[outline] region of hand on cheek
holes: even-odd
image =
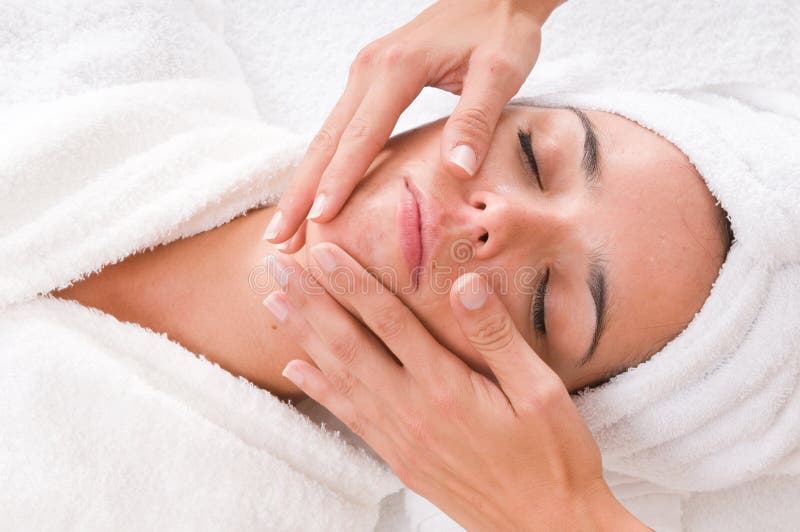
[[[406,485],[427,498],[468,529],[548,529],[566,524],[575,529],[596,523],[596,515],[625,515],[602,479],[601,457],[597,446],[560,380],[524,341],[499,298],[488,290],[485,280],[477,274],[463,275],[451,290],[450,301],[464,335],[488,363],[500,386],[467,367],[459,358],[436,341],[407,307],[341,249],[331,244],[319,244],[312,250],[315,266],[303,269],[289,257],[270,257],[270,267],[283,290],[266,298],[265,303],[319,367],[295,359],[287,365],[284,375],[338,417],[378,452]],[[349,276],[346,290],[335,279]],[[343,307],[354,308],[356,317]]]

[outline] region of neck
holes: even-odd
[[[272,207],[251,211],[217,228],[133,255],[54,294],[58,297],[72,299],[110,314],[123,321],[134,322],[167,336],[192,351],[284,399],[300,399],[303,394],[280,374],[285,364],[293,358],[309,359],[305,352],[281,332],[274,318],[260,302],[278,286],[264,268],[264,256],[274,248],[262,239],[263,230],[271,215]],[[299,252],[296,257],[300,262],[305,255]]]

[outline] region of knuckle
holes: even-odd
[[[316,153],[327,155],[331,155],[335,152],[336,142],[336,137],[333,132],[326,128],[322,128],[314,137],[310,145],[310,150]]]
[[[355,339],[350,335],[341,335],[331,340],[329,347],[332,353],[340,362],[346,366],[352,365],[356,358],[358,351],[358,345]]]
[[[397,312],[390,308],[383,307],[377,310],[373,314],[373,330],[381,339],[390,340],[399,337],[405,329],[403,320],[399,317]]]
[[[528,395],[527,399],[523,400],[520,407],[522,411],[527,412],[544,411],[551,412],[564,398],[565,388],[559,384],[548,381],[537,385]]]
[[[278,281],[275,281],[276,291],[279,292],[283,291],[286,297],[299,315],[303,315],[304,312],[308,310],[308,305],[305,297],[302,291],[296,287],[289,284],[285,288],[281,289]]]
[[[358,436],[363,439],[365,439],[366,431],[366,426],[367,422],[361,415],[355,414],[350,419],[347,424],[351,431]]]
[[[394,43],[385,48],[381,56],[381,63],[384,67],[391,68],[405,65],[412,61],[413,52],[407,45],[400,43]]]
[[[484,54],[480,59],[481,65],[484,68],[493,76],[497,77],[518,79],[525,76],[521,68],[517,63],[510,55],[502,51],[494,50]]]
[[[356,381],[354,376],[349,371],[339,371],[331,375],[329,379],[336,390],[345,397],[350,397],[355,387]]]
[[[291,303],[299,313],[303,313],[309,309],[309,300],[305,291],[301,285],[289,283],[285,290]]]
[[[379,52],[379,48],[377,44],[373,42],[362,48],[357,54],[351,66],[351,71],[357,71],[366,68],[372,64]]]
[[[350,141],[362,141],[371,138],[373,131],[373,127],[368,121],[358,117],[354,117],[346,127],[343,133],[343,139]]]
[[[500,351],[509,347],[513,339],[514,326],[509,316],[505,314],[493,314],[480,318],[471,332],[468,336],[470,340],[476,348],[487,351]]]
[[[461,110],[454,119],[456,123],[460,128],[469,132],[473,135],[480,134],[482,138],[487,139],[491,130],[490,110],[485,105],[474,103],[471,107]]]

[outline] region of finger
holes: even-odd
[[[339,377],[345,390],[361,384],[372,390],[380,390],[382,394],[395,398],[403,396],[406,389],[403,385],[405,375],[380,342],[357,320],[331,297],[308,271],[302,268],[290,257],[271,254],[267,256],[267,267],[278,282],[286,298],[315,333],[310,340],[298,327],[291,329],[299,335],[298,342],[302,347],[311,349],[307,351],[326,375]],[[322,345],[315,344],[317,338]],[[302,342],[312,342],[308,346]]]
[[[320,182],[320,178],[335,152],[343,131],[352,118],[363,98],[367,88],[361,81],[359,76],[351,76],[343,93],[320,129],[311,142],[289,185],[279,201],[275,215],[264,233],[264,239],[274,242],[282,242],[293,235],[304,220],[309,210]]]
[[[382,76],[373,83],[352,119],[347,126],[342,135],[333,158],[321,177],[316,198],[307,218],[324,223],[334,218],[346,201],[388,139],[400,115],[421,91],[424,85],[424,79],[419,68],[415,68],[418,72],[412,71],[408,69],[398,68],[391,70],[383,70]]]
[[[483,356],[515,410],[529,401],[533,390],[543,389],[560,382],[559,378],[541,359],[527,343],[515,326],[511,316],[496,294],[491,293],[485,278],[474,272],[460,276],[450,293],[451,304],[461,329],[474,348]]]
[[[333,385],[321,371],[305,361],[297,360],[292,360],[284,368],[282,375],[292,382],[312,399],[324,407],[345,424],[351,431],[362,439],[391,465],[395,460],[395,447],[378,424],[381,418],[367,416]]]
[[[441,157],[447,169],[456,176],[467,177],[474,175],[485,159],[497,123],[507,103],[519,89],[533,65],[527,69],[501,54],[476,54],[471,59],[459,101],[454,111],[444,127],[441,142]]]
[[[436,341],[405,304],[338,246],[330,243],[322,243],[312,248],[312,256],[323,273],[318,279],[340,304],[353,309],[370,330],[376,335],[414,376],[423,377],[448,372],[459,372],[465,377],[469,370],[465,364]]]
[[[336,389],[338,395],[358,406],[366,414],[373,415],[379,403],[375,399],[372,393],[350,373],[344,368],[339,365],[319,364],[317,360],[330,361],[327,345],[323,342],[310,325],[284,295],[274,291],[264,299],[263,303],[269,309],[279,322],[281,326],[314,361],[325,375],[330,385]]]
[[[301,249],[305,243],[307,222],[304,219],[297,231],[289,240],[275,245],[275,248],[285,254],[291,254],[295,253]]]

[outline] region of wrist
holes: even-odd
[[[576,525],[578,530],[614,531],[651,531],[651,529],[642,523],[617,500],[606,483],[602,480],[573,500],[573,514],[576,518]]]
[[[518,0],[518,4],[524,9],[532,14],[538,22],[541,27],[546,21],[559,5],[566,2],[566,0]]]

